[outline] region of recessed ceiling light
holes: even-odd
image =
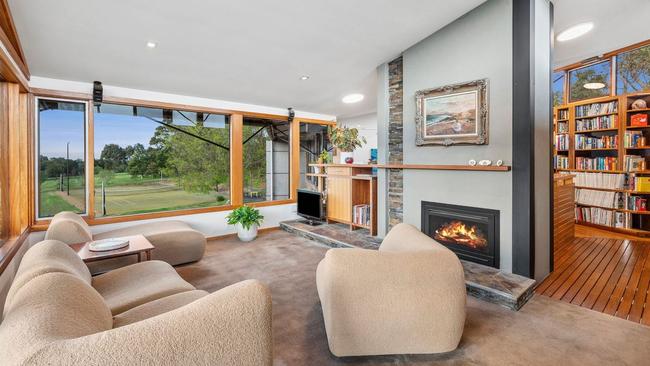
[[[356,103],[361,101],[364,99],[364,95],[356,93],[352,94],[349,94],[342,98],[342,102],[348,104]]]
[[[157,47],[157,43],[152,41],[148,41],[146,44],[147,47],[152,49]]]
[[[300,77],[301,78],[299,79],[304,81],[310,79],[310,76],[306,75],[304,75]]]
[[[581,23],[573,26],[559,33],[556,39],[561,42],[568,41],[580,37],[592,30],[595,25],[591,22],[587,22],[585,23]]]
[[[598,82],[594,82],[590,83],[587,83],[583,85],[584,88],[589,89],[601,89],[605,87],[606,86],[604,83]]]

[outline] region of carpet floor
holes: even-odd
[[[536,295],[518,313],[468,296],[467,313],[464,334],[458,349],[449,353],[434,355],[404,355],[336,358],[329,351],[315,281],[315,270],[328,248],[312,241],[279,230],[263,233],[254,242],[242,243],[236,237],[209,241],[206,256],[199,262],[177,267],[179,274],[198,288],[212,292],[245,279],[257,279],[270,286],[273,302],[274,364],[278,366],[291,365],[553,365],[643,365],[650,363],[650,327],[630,322],[573,305]]]

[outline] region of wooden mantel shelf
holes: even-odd
[[[394,169],[432,170],[445,170],[468,171],[486,171],[503,172],[512,170],[510,166],[483,166],[475,165],[477,166],[463,165],[430,165],[408,164],[378,164],[374,165],[370,164],[309,164],[309,166],[318,167],[339,167],[362,168]]]

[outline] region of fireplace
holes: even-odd
[[[422,231],[457,254],[460,259],[467,260],[499,269],[499,211],[490,209],[422,201],[421,208],[421,225]]]

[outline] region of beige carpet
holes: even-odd
[[[329,353],[315,282],[315,268],[327,249],[312,241],[281,231],[274,231],[263,234],[253,243],[241,243],[235,238],[211,241],[205,258],[200,262],[176,268],[184,278],[199,288],[212,292],[230,284],[249,278],[259,279],[270,286],[273,299],[274,365],[525,365],[650,365],[650,328],[576,306],[538,296],[534,297],[521,311],[516,312],[469,297],[465,331],[459,348],[453,352],[437,355],[400,355],[375,357],[337,358]]]

